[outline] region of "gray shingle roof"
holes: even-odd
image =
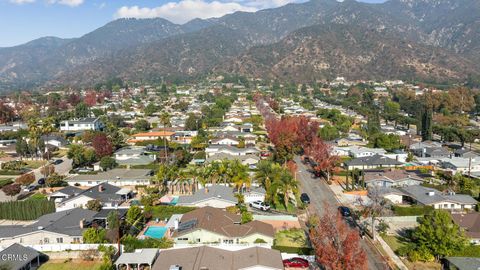
[[[218,185],[208,186],[208,192],[205,192],[205,189],[200,189],[192,195],[188,196],[180,196],[177,205],[187,204],[192,205],[190,204],[194,204],[213,198],[228,201],[235,204],[237,200],[234,195],[233,189],[230,187]]]
[[[36,259],[41,254],[33,248],[28,247],[15,243],[5,249],[0,252],[0,266],[6,266],[7,269],[14,270],[21,269],[29,264],[31,261]],[[18,255],[22,259],[13,259],[9,260],[9,255]]]
[[[77,175],[67,180],[68,182],[85,181],[115,181],[122,182],[120,181],[139,180],[146,180],[150,179],[150,174],[151,170],[145,169],[113,169],[108,171],[99,173],[97,174],[93,174]]]
[[[361,165],[370,166],[399,166],[403,164],[403,163],[393,159],[384,156],[378,155],[372,155],[374,156],[362,157],[350,160],[344,163],[348,166],[363,166]]]
[[[416,185],[410,186],[399,188],[398,189],[422,204],[427,205],[435,204],[440,202],[449,201],[461,204],[475,204],[478,202],[469,195],[459,194],[452,194],[454,195],[447,194],[443,194],[439,191],[435,189]]]
[[[0,238],[8,238],[40,230],[52,232],[73,236],[81,236],[83,230],[80,226],[80,220],[84,219],[90,222],[97,213],[98,212],[80,208],[74,208],[74,209],[47,214],[39,218],[36,223],[24,226],[20,225],[6,226],[2,226],[0,230]]]
[[[446,259],[452,264],[456,266],[458,270],[476,270],[480,269],[480,258],[462,257],[447,257]]]

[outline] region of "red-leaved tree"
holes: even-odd
[[[102,157],[109,156],[113,153],[113,146],[111,142],[106,135],[106,134],[102,133],[98,133],[93,137],[92,141],[92,145],[95,151],[97,158],[101,159]]]
[[[2,190],[7,196],[11,196],[12,197],[20,193],[21,189],[21,185],[17,183],[13,183],[15,184],[10,184],[3,187]]]
[[[318,173],[325,173],[328,182],[330,182],[330,177],[331,173],[336,167],[337,162],[339,161],[339,157],[332,154],[330,146],[326,144],[323,140],[318,137],[314,137],[305,150],[305,154],[309,156],[315,163],[313,169]]]
[[[86,93],[84,99],[84,103],[90,107],[96,105],[97,101],[97,93],[94,91],[90,91]]]
[[[328,270],[362,270],[368,268],[366,254],[360,244],[359,232],[349,227],[338,212],[334,209],[326,205],[324,215],[315,221],[315,226],[311,228],[309,233],[311,242],[315,250],[316,259],[318,263]]]

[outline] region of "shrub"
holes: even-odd
[[[393,206],[392,209],[396,216],[422,216],[429,213],[433,211],[433,207],[429,206],[413,206],[409,207]]]
[[[53,201],[43,200],[27,200],[25,201],[20,201],[6,202],[0,203],[0,219],[19,220],[34,220],[38,218],[43,215],[55,212],[55,205]]]
[[[258,238],[253,242],[258,244],[263,243],[267,243],[264,239]]]
[[[273,246],[272,249],[274,249],[278,250],[283,253],[297,254],[300,255],[314,255],[314,251],[312,248],[306,247],[296,247],[278,246]]]
[[[18,194],[21,190],[21,188],[20,184],[14,183],[16,184],[10,184],[3,187],[2,186],[2,191],[8,196],[14,196]]]
[[[247,223],[253,220],[253,216],[250,212],[244,211],[246,212],[242,212],[241,217],[241,222],[242,224]]]
[[[158,239],[150,238],[143,239],[139,239],[134,236],[130,235],[124,235],[126,236],[122,237],[121,242],[124,246],[125,250],[125,252],[132,252],[136,249],[151,248],[160,248],[162,249],[169,248],[173,247],[173,241],[169,239],[165,238]]]
[[[13,180],[11,179],[1,179],[0,182],[0,189],[7,185],[12,184],[13,182]]]

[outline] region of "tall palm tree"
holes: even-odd
[[[273,163],[269,161],[260,161],[257,165],[257,170],[254,176],[255,181],[261,185],[266,191],[265,197],[265,201],[272,202],[275,192],[272,192],[272,183],[276,182],[279,177],[282,168],[279,164]]]
[[[231,164],[232,166],[232,170],[230,171],[234,172],[234,174],[232,178],[232,180],[235,186],[240,193],[242,193],[244,187],[248,189],[250,188],[251,184],[251,180],[250,176],[248,172],[248,167],[242,164],[237,160],[236,160]]]
[[[165,127],[170,127],[171,125],[170,119],[171,117],[169,113],[167,112],[163,112],[160,116],[160,123]]]
[[[283,170],[280,175],[278,179],[272,184],[272,189],[275,191],[274,196],[277,197],[281,194],[283,195],[283,201],[286,209],[288,209],[288,205],[290,196],[291,193],[296,194],[298,191],[298,181],[294,179],[294,178],[287,170]],[[278,202],[278,198],[273,199],[277,202]]]

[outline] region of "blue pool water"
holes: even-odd
[[[167,228],[165,227],[155,226],[152,226],[148,227],[144,234],[145,235],[149,237],[158,239],[162,238],[165,234],[167,230]]]
[[[172,198],[174,199],[170,202],[170,205],[176,205],[179,199],[178,195],[177,197]]]

